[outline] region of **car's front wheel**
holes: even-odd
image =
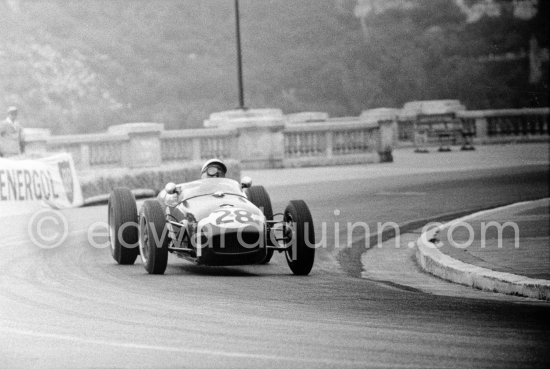
[[[313,267],[315,252],[315,239],[314,228],[311,214],[308,207],[304,201],[300,200],[291,200],[285,210],[283,224],[283,232],[285,239],[285,246],[287,246],[285,253],[288,265],[295,275],[308,275]]]
[[[135,198],[129,189],[125,188],[115,188],[110,195],[108,203],[108,215],[109,237],[112,255],[114,259],[118,264],[127,265],[133,265],[139,252],[138,243],[138,233],[137,224],[138,218]]]
[[[167,266],[168,254],[168,247],[169,241],[164,212],[161,204],[156,200],[146,200],[141,208],[139,216],[139,247],[141,258],[145,268],[149,274],[164,274]]]

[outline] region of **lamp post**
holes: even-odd
[[[235,20],[236,28],[236,37],[237,59],[237,72],[238,76],[239,98],[239,109],[243,110],[247,109],[244,104],[244,90],[243,86],[242,63],[241,45],[240,34],[240,27],[239,4],[239,0],[234,0],[235,8],[235,12],[236,22]]]

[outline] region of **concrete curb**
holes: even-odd
[[[532,202],[528,201],[480,212],[474,213],[423,232],[417,242],[416,260],[422,269],[443,279],[482,290],[522,296],[550,301],[550,280],[534,279],[509,273],[498,272],[459,261],[439,251],[437,244],[430,242],[437,233],[458,223],[463,222],[475,217]]]

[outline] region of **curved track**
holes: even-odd
[[[108,249],[91,246],[88,237],[90,224],[106,221],[106,206],[62,211],[68,222],[69,236],[60,247],[48,250],[35,247],[28,237],[28,215],[3,219],[0,253],[0,367],[137,367],[178,368],[185,367],[258,368],[310,367],[314,368],[373,367],[548,367],[550,335],[549,308],[547,304],[524,304],[435,296],[384,285],[356,278],[355,260],[340,257],[343,266],[334,261],[343,254],[335,246],[335,228],[345,235],[345,223],[362,221],[374,226],[378,222],[393,221],[397,223],[471,209],[548,196],[547,167],[530,167],[473,171],[465,178],[460,173],[391,177],[368,180],[334,181],[311,185],[268,187],[276,211],[280,211],[290,198],[303,198],[310,205],[320,237],[323,222],[328,223],[326,234],[327,248],[319,250],[316,264],[309,277],[293,277],[281,255],[276,255],[270,265],[232,268],[197,267],[172,256],[165,276],[148,276],[139,261],[133,266],[115,266]],[[96,242],[105,242],[105,235],[93,237]]]

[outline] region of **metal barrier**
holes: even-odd
[[[548,125],[550,113],[550,108],[525,108],[523,109],[483,110],[473,111],[460,111],[455,114],[457,122],[453,124],[454,128],[447,128],[456,132],[451,132],[453,143],[465,143],[468,139],[480,143],[485,143],[515,140],[534,140],[547,139],[549,134]],[[429,143],[437,143],[437,137],[435,131],[422,122],[425,117],[398,119],[398,138],[400,142],[414,141],[416,129],[427,130]],[[433,117],[430,126],[437,122],[437,117]]]

